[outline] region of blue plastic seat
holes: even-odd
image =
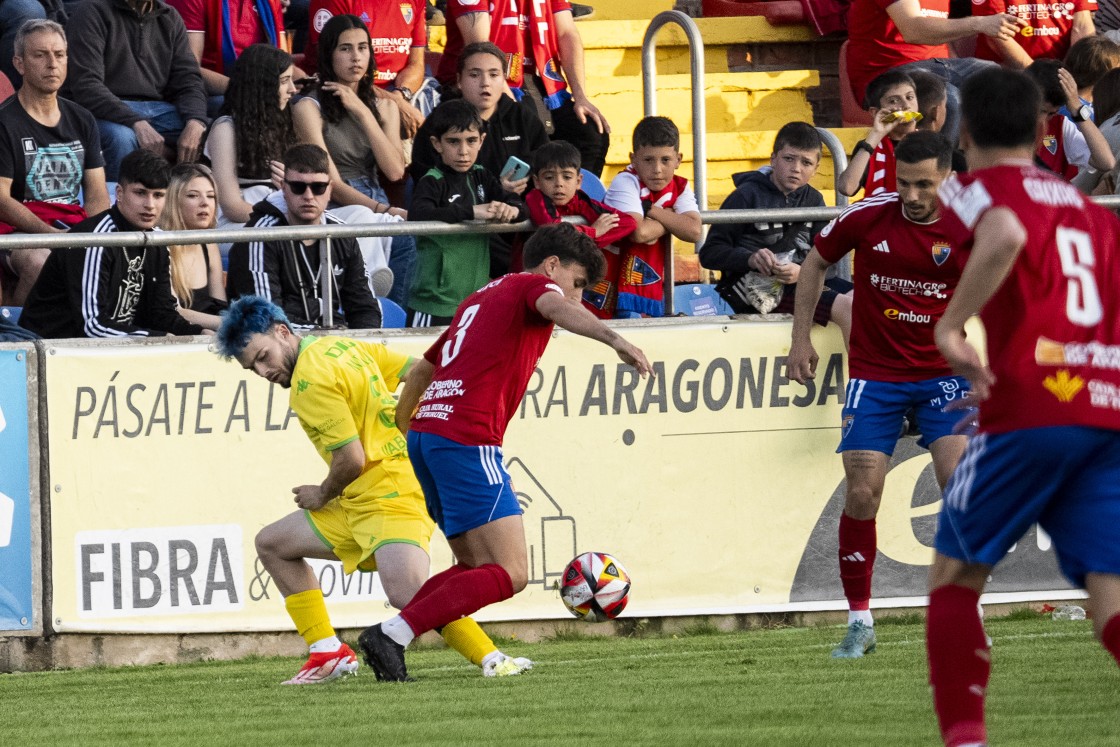
[[[0,317],[13,324],[18,324],[18,321],[22,312],[22,307],[2,306],[4,307],[0,307]]]
[[[400,329],[406,327],[407,315],[404,309],[395,302],[385,297],[376,297],[382,311],[382,328]]]
[[[598,177],[593,173],[585,169],[581,169],[582,181],[581,189],[591,198],[598,201],[602,201],[606,193],[606,188]]]
[[[717,292],[714,285],[706,284],[688,284],[675,286],[674,291],[674,308],[676,312],[691,316],[713,316],[734,315],[734,311],[730,306]]]

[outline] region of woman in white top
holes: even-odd
[[[206,154],[211,160],[221,210],[218,227],[241,226],[248,220],[254,204],[278,189],[283,176],[283,167],[280,160],[286,149],[297,143],[289,102],[298,90],[294,83],[292,58],[286,52],[265,44],[255,44],[245,49],[236,62],[219,117],[212,125],[206,144]]]

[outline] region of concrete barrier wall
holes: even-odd
[[[817,380],[806,388],[784,378],[790,322],[712,318],[621,323],[622,332],[646,350],[658,375],[641,381],[604,346],[558,331],[509,430],[504,458],[525,511],[531,578],[527,591],[478,615],[485,622],[567,619],[555,586],[564,564],[577,552],[602,549],[619,557],[635,583],[626,616],[636,618],[800,612],[846,608],[836,571],[836,526],[843,501],[843,470],[836,449],[846,368],[840,337],[832,327],[813,331],[821,359]],[[226,635],[291,629],[280,596],[254,553],[253,538],[259,528],[293,510],[291,486],[320,481],[326,471],[287,406],[287,392],[214,356],[203,338],[171,341],[45,341],[32,346],[0,346],[6,439],[19,422],[23,430],[0,453],[5,481],[25,467],[28,475],[27,530],[19,548],[30,557],[31,615],[1,635],[70,635],[76,639],[115,633]],[[881,606],[921,605],[939,497],[928,454],[904,438],[894,456],[880,515],[875,598]],[[1032,532],[995,572],[988,602],[1078,596],[1059,575],[1047,537]],[[316,564],[336,627],[360,627],[388,616],[384,595],[374,573],[343,577],[338,563]],[[418,356],[436,337],[420,330],[357,333]],[[433,569],[445,567],[451,556],[441,537],[433,545]],[[12,418],[22,400],[16,382],[26,389],[26,422]],[[23,577],[3,565],[5,589]],[[37,457],[47,465],[39,486]],[[39,523],[38,508],[52,521]]]
[[[39,487],[39,418],[35,409],[39,403],[38,388],[39,357],[33,344],[0,344],[0,635],[41,636],[44,629],[44,584],[47,579],[42,567],[42,524],[41,507],[47,505]]]

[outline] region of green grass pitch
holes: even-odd
[[[0,675],[0,742],[7,745],[56,744],[234,745],[535,744],[935,745],[938,740],[927,682],[922,617],[914,615],[878,622],[879,650],[857,661],[831,661],[829,650],[843,636],[843,627],[786,628],[722,634],[702,627],[681,635],[606,639],[569,636],[540,643],[502,642],[508,653],[534,658],[538,667],[523,676],[489,681],[450,650],[426,648],[408,654],[416,684],[379,684],[364,666],[357,676],[320,687],[280,687],[302,662],[296,657],[178,665]],[[1120,668],[1093,640],[1089,622],[1057,622],[1031,613],[987,621],[995,666],[988,700],[991,741],[997,745],[1073,744],[1112,745],[1120,744]]]

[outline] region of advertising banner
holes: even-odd
[[[35,354],[34,349],[5,346],[0,351],[0,632],[31,630],[35,624],[33,586],[34,571],[32,513],[29,449],[28,384],[28,356]]]
[[[503,456],[524,511],[530,566],[530,587],[514,599],[479,612],[480,620],[565,618],[556,585],[568,559],[588,549],[612,553],[627,567],[634,584],[627,616],[704,614],[845,608],[837,573],[836,528],[844,491],[842,462],[835,452],[846,377],[842,342],[833,328],[813,332],[821,358],[816,379],[805,387],[784,378],[789,322],[675,322],[621,328],[622,332],[647,352],[656,375],[642,380],[603,345],[560,331],[553,337],[508,432]],[[49,396],[54,628],[61,631],[218,631],[290,629],[280,595],[256,555],[253,538],[260,528],[294,510],[291,487],[321,481],[327,472],[287,405],[288,392],[214,356],[203,344],[51,345],[45,372]],[[904,438],[894,456],[879,521],[880,549],[874,593],[882,604],[912,604],[922,596],[939,496],[928,454]],[[364,626],[390,614],[376,574],[343,575],[338,563],[314,563],[337,627]],[[1045,537],[1031,534],[995,573],[992,588],[997,592],[1069,594]],[[413,355],[420,355],[435,336],[407,333],[372,336]],[[446,568],[451,556],[441,537],[433,542],[432,570]]]

